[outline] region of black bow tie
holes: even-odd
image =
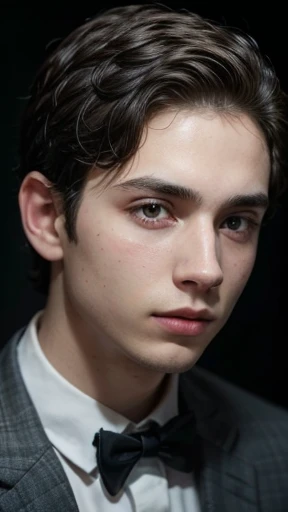
[[[110,495],[114,496],[122,489],[128,476],[135,465],[141,457],[152,457],[157,456],[167,465],[179,471],[188,472],[192,471],[195,462],[193,455],[191,457],[191,449],[195,444],[196,431],[194,414],[190,412],[173,418],[165,425],[161,427],[155,423],[147,430],[130,434],[120,434],[100,429],[99,433],[96,433],[92,444],[97,448],[97,460],[98,468],[105,486]]]

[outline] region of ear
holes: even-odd
[[[63,254],[61,242],[61,233],[64,232],[64,216],[58,212],[57,207],[56,195],[53,191],[50,183],[45,176],[37,171],[33,171],[26,176],[21,185],[18,198],[23,228],[27,238],[30,243],[40,256],[49,261],[58,261],[63,258]]]

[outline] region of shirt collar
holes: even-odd
[[[89,473],[97,467],[95,449],[92,444],[95,434],[101,428],[119,433],[129,430],[137,430],[152,420],[162,425],[178,414],[178,375],[171,375],[167,390],[160,404],[144,419],[137,425],[118,413],[105,406],[81,391],[65,379],[49,362],[43,352],[39,343],[37,333],[37,323],[42,313],[40,310],[31,320],[18,345],[18,359],[23,379],[48,437],[55,448],[66,458],[86,472]]]

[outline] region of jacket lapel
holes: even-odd
[[[17,360],[17,344],[23,331],[19,331],[2,351],[0,359],[0,387],[2,391],[0,397],[0,439],[1,457],[0,480],[0,511],[13,512],[17,510],[35,512],[42,510],[46,512],[55,512],[55,510],[68,510],[72,512],[78,512],[78,508],[70,485],[60,462],[44,430],[23,382]]]
[[[240,433],[235,421],[231,416],[231,412],[225,401],[214,392],[213,387],[207,380],[202,369],[196,368],[180,376],[179,385],[179,397],[180,411],[193,410],[197,418],[198,446],[197,462],[195,472],[195,477],[200,499],[201,512],[256,512],[259,508],[256,474],[252,461],[243,460],[236,453],[237,440]]]
[[[254,512],[259,511],[259,505],[257,493],[256,476],[253,466],[242,460],[204,441],[203,444],[203,453],[202,466],[197,476],[201,507],[202,512]]]
[[[69,483],[61,468],[52,447],[49,447],[46,451],[37,458],[35,453],[33,458],[29,459],[30,466],[25,470],[19,470],[19,465],[17,468],[17,458],[14,459],[15,466],[11,460],[10,465],[5,472],[6,476],[5,482],[1,483],[7,486],[7,491],[0,496],[0,511],[10,512],[21,511],[37,512],[41,511],[50,512],[54,512],[60,510],[72,512],[78,512],[78,508]]]

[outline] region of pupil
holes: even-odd
[[[159,209],[160,209],[159,205],[153,204],[151,204],[144,207],[144,209],[145,215],[148,217],[155,217],[159,215]]]
[[[233,230],[239,229],[239,228],[241,225],[241,219],[238,217],[231,217],[228,221],[228,227]]]

